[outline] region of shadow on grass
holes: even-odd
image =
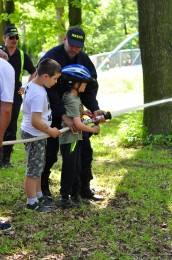
[[[104,200],[100,202],[91,202],[91,205],[72,210],[60,210],[57,206],[50,214],[46,215],[35,212],[29,212],[25,210],[25,205],[26,201],[23,182],[25,169],[25,155],[23,147],[17,149],[13,156],[15,165],[14,169],[5,170],[1,171],[0,180],[0,211],[3,216],[10,219],[13,226],[13,230],[6,234],[1,234],[0,239],[0,249],[1,259],[35,259],[96,260],[105,260],[114,259],[118,260],[163,259],[170,259],[172,250],[171,245],[171,226],[172,228],[171,217],[172,204],[171,197],[171,182],[172,178],[171,167],[171,154],[169,150],[165,149],[153,150],[145,148],[133,149],[125,149],[114,146],[113,139],[120,121],[119,119],[110,122],[102,126],[102,135],[95,137],[94,150],[94,160],[93,164],[94,176],[92,185],[96,188],[97,193],[104,196]],[[58,201],[61,160],[53,167],[51,186],[55,199],[56,206]]]
[[[172,245],[171,220],[172,198],[171,193],[172,189],[171,182],[172,178],[171,167],[168,160],[168,150],[164,151],[158,150],[154,151],[150,151],[143,148],[135,152],[133,158],[121,160],[121,166],[126,168],[126,171],[116,188],[115,193],[109,201],[107,209],[112,209],[116,212],[115,219],[115,223],[118,233],[118,237],[116,242],[118,246],[119,257],[129,257],[125,259],[170,259],[172,255]],[[121,256],[120,250],[123,252]]]

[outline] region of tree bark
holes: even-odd
[[[5,13],[10,14],[14,13],[15,9],[14,0],[4,0],[5,9]],[[6,22],[6,26],[12,25],[11,24],[10,20],[7,20]]]
[[[65,25],[62,18],[64,13],[65,12],[64,7],[57,7],[56,10],[56,17],[58,25],[59,26],[60,24],[61,32],[62,33],[58,34],[58,43],[61,44],[63,43],[64,37],[64,33],[63,33],[66,29],[65,30]]]
[[[0,14],[6,13],[9,14],[13,13],[15,9],[14,2],[14,0],[0,0]],[[3,19],[2,22],[0,24],[0,43],[2,44],[4,43],[2,38],[4,31],[5,27],[9,26],[11,24],[10,21],[11,20],[4,21]]]
[[[127,35],[128,33],[127,29],[126,16],[125,11],[126,13],[126,5],[124,1],[121,1],[121,3],[123,12],[122,16],[123,14],[123,20],[124,34]]]
[[[81,6],[81,0],[77,1],[80,3],[80,5],[76,6],[72,3],[75,1],[71,0],[68,0],[69,12],[69,25],[72,26],[80,26],[82,23],[82,15]]]
[[[3,44],[4,43],[2,38],[3,34],[3,33],[5,26],[4,22],[2,21],[0,24],[0,44]],[[3,2],[3,0],[0,0],[0,14],[4,13]]]
[[[172,14],[172,1],[170,0],[163,1],[159,0],[154,1],[150,0],[142,1],[144,0],[138,0],[139,24],[139,35],[143,72],[144,94],[144,104],[152,101],[159,100],[172,97]],[[172,133],[172,102],[161,105],[151,107],[144,109],[144,117],[143,122],[148,130],[148,134],[161,134],[166,135]]]

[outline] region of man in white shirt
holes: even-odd
[[[1,121],[0,128],[0,146],[2,146],[3,136],[6,129],[10,121],[11,117],[11,112],[13,100],[14,93],[15,77],[15,73],[13,67],[7,61],[2,58],[1,58],[4,53],[4,51],[0,48],[0,123]]]
[[[0,152],[2,146],[3,136],[6,129],[7,128],[11,118],[12,105],[13,101],[15,82],[15,72],[12,66],[8,62],[8,52],[5,46],[1,45],[0,46],[0,123]],[[0,230],[4,231],[12,229],[11,228],[11,224],[9,223],[4,223],[0,222]],[[0,161],[0,163],[0,168],[2,165]]]

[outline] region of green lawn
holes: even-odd
[[[0,234],[0,251],[1,259],[33,259],[37,260],[42,259],[58,259],[77,260],[81,259],[92,260],[105,260],[114,259],[118,260],[163,259],[171,259],[172,253],[172,220],[171,216],[172,210],[172,152],[171,148],[151,145],[143,147],[139,146],[127,148],[118,145],[116,137],[119,131],[119,127],[124,121],[126,117],[122,115],[102,125],[100,134],[91,138],[94,151],[93,169],[94,177],[91,186],[96,189],[96,193],[103,196],[104,200],[100,202],[92,202],[90,206],[84,206],[78,209],[68,210],[62,210],[57,207],[51,213],[46,215],[26,210],[25,207],[26,199],[24,189],[25,161],[25,152],[22,144],[15,145],[12,160],[15,167],[7,170],[0,170],[0,220],[11,220],[13,227],[12,231]],[[61,159],[59,154],[59,161],[54,165],[51,177],[51,188],[56,204],[58,203]],[[136,117],[142,112],[137,112],[129,117]]]
[[[25,206],[26,200],[23,186],[25,167],[25,153],[22,145],[15,145],[15,150],[13,154],[13,160],[14,168],[6,170],[1,170],[0,179],[0,214],[3,220],[8,219],[13,223],[13,230],[5,234],[1,234],[0,253],[4,259],[109,259],[169,259],[172,251],[171,239],[172,223],[171,217],[172,207],[171,185],[172,175],[171,157],[172,153],[170,149],[166,148],[139,147],[135,148],[124,148],[117,146],[114,138],[119,124],[123,119],[122,115],[118,120],[114,119],[101,126],[101,135],[91,137],[94,150],[94,159],[93,166],[94,178],[92,185],[100,195],[104,196],[103,202],[92,202],[90,206],[85,206],[79,209],[69,210],[63,210],[56,208],[52,213],[45,215],[34,212],[26,211]],[[61,157],[54,167],[51,177],[51,188],[55,201],[58,202],[59,196],[59,185],[61,162]]]

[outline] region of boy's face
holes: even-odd
[[[87,85],[87,83],[83,82],[80,86],[78,91],[80,92],[78,93],[84,92]]]
[[[54,86],[57,82],[57,81],[61,74],[60,73],[56,73],[51,77],[47,74],[44,75],[44,86],[48,88],[50,88]]]

